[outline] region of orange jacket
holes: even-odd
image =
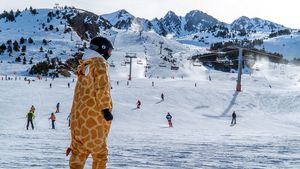
[[[53,113],[53,115],[51,115],[50,119],[53,121],[57,120],[56,119],[56,117]]]

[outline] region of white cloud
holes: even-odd
[[[46,0],[0,0],[0,10],[21,9],[31,6],[38,8],[53,7],[56,2],[57,2],[63,5],[73,6],[89,10],[98,14],[103,14],[113,12],[120,9],[125,9],[136,16],[152,19],[155,17],[163,17],[170,9],[179,15],[184,15],[191,10],[198,9],[211,15],[224,22],[230,23],[234,20],[241,16],[258,17],[276,22],[292,28],[300,28],[300,13],[296,11],[300,5],[300,1],[296,0],[219,0]]]

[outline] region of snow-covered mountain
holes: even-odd
[[[231,25],[232,29],[237,30],[243,30],[241,29],[248,30],[263,31],[268,32],[277,31],[283,29],[287,29],[284,26],[270,21],[258,18],[249,18],[245,16],[243,16],[233,21],[233,23]]]
[[[78,51],[84,51],[90,38],[99,35],[105,36],[113,42],[115,49],[114,55],[118,55],[117,59],[112,59],[115,63],[121,65],[125,58],[126,53],[133,52],[138,55],[139,60],[142,60],[144,67],[148,63],[152,65],[152,68],[157,68],[157,70],[150,70],[147,72],[159,72],[167,75],[173,72],[170,68],[177,58],[176,66],[182,65],[187,62],[186,58],[198,51],[202,51],[202,48],[181,44],[173,39],[169,39],[154,32],[147,28],[151,23],[145,19],[139,18],[133,18],[130,29],[126,30],[116,28],[107,20],[103,17],[84,10],[72,8],[64,9],[37,9],[34,14],[29,10],[21,11],[17,17],[15,12],[11,15],[15,18],[11,21],[6,21],[7,17],[0,18],[0,47],[0,60],[21,67],[17,69],[12,66],[6,70],[3,74],[11,74],[15,73],[22,74],[28,74],[28,72],[33,66],[42,67],[35,64],[46,61],[49,65],[49,69],[57,68],[64,69],[67,67],[63,63],[68,61],[73,58]],[[186,74],[184,69],[177,71],[178,75]],[[164,70],[157,65],[164,62]],[[43,73],[50,71],[56,71],[45,68],[46,70],[39,73]],[[33,42],[28,42],[31,37]],[[161,48],[160,43],[163,43],[163,48]]]
[[[194,32],[194,33],[198,32],[202,30],[205,30],[218,24],[220,24],[222,23],[215,18],[201,11],[197,10],[194,10],[186,14],[185,19],[186,24],[185,25],[184,27],[187,32]]]
[[[144,30],[152,29],[153,30],[160,35],[173,34],[177,36],[181,36],[189,34],[198,32],[220,23],[218,20],[207,14],[203,12],[198,10],[194,10],[188,13],[184,17],[176,15],[173,11],[169,11],[164,17],[160,19],[156,18],[150,21],[146,19],[139,18],[134,16],[125,10],[121,10],[109,14],[101,15],[101,16],[110,22],[115,28],[120,29],[129,29],[132,25],[133,20],[139,20],[139,22],[143,27]]]
[[[249,32],[264,32],[268,33],[284,29],[288,29],[282,25],[266,20],[258,18],[253,18],[251,19],[245,16],[243,16],[237,19],[231,24],[227,24],[218,20],[212,16],[203,12],[199,10],[192,10],[184,16],[180,16],[176,15],[173,11],[169,11],[164,17],[159,19],[155,18],[150,21],[146,19],[138,18],[143,21],[141,25],[143,26],[145,30],[153,29],[157,33],[161,35],[172,34],[178,37],[189,35],[200,32],[205,31],[215,26],[219,26],[220,25],[228,27],[228,29],[236,30],[237,31],[241,30],[245,30]],[[115,28],[120,29],[128,29],[132,26],[132,22],[137,18],[125,10],[124,9],[108,14],[100,15],[110,22]]]
[[[133,15],[126,11],[127,10],[122,9],[122,10],[117,11],[110,14],[100,15],[104,18],[110,22],[115,28],[120,29],[127,29],[132,26],[132,21],[136,18]]]
[[[90,38],[100,35],[109,38],[114,44],[116,51],[120,57],[116,62],[122,62],[127,52],[136,52],[145,62],[151,63],[153,70],[147,71],[161,73],[165,75],[176,72],[169,69],[165,70],[157,65],[164,63],[170,68],[176,59],[176,65],[181,67],[177,73],[179,75],[189,75],[186,64],[190,62],[187,59],[195,53],[205,53],[212,43],[241,40],[246,39],[252,40],[257,39],[264,39],[268,44],[265,49],[275,51],[270,47],[274,43],[273,38],[281,35],[289,36],[289,30],[278,33],[274,32],[269,36],[271,31],[283,29],[280,25],[259,19],[252,19],[241,18],[232,24],[234,27],[219,21],[206,13],[196,10],[190,12],[183,16],[178,16],[174,12],[170,11],[161,19],[156,18],[152,20],[136,17],[125,10],[121,10],[110,14],[98,15],[85,10],[67,7],[56,9],[27,9],[22,11],[10,12],[5,12],[0,15],[0,60],[12,63],[19,66],[19,69],[8,69],[5,73],[12,73],[16,71],[22,74],[28,73],[26,70],[31,68],[33,65],[43,61],[52,62],[64,62],[73,57],[78,51],[83,50],[87,45]],[[296,48],[292,50],[284,50],[285,55],[291,58],[300,57],[300,50]],[[297,44],[297,31],[291,31],[291,36],[295,37],[293,41]],[[276,43],[281,44],[282,39],[277,37]],[[238,27],[247,30],[236,30]],[[263,44],[257,48],[264,48]],[[289,51],[293,51],[290,56]],[[279,53],[282,51],[274,50]]]

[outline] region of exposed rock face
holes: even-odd
[[[105,30],[110,29],[112,26],[109,22],[102,17],[97,15],[90,12],[85,11],[81,11],[74,14],[67,15],[67,18],[70,25],[77,34],[83,39],[87,40],[98,35],[99,32]]]

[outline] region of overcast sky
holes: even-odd
[[[24,9],[27,7],[32,6],[36,8],[52,8],[56,2],[62,5],[73,6],[91,11],[97,14],[104,14],[114,12],[121,9],[125,9],[126,10],[135,16],[151,19],[156,17],[161,18],[170,10],[174,11],[178,15],[184,16],[188,12],[195,9],[200,10],[214,17],[223,22],[230,23],[241,16],[257,17],[269,20],[293,28],[300,28],[300,0],[0,0],[0,11],[14,9]]]

